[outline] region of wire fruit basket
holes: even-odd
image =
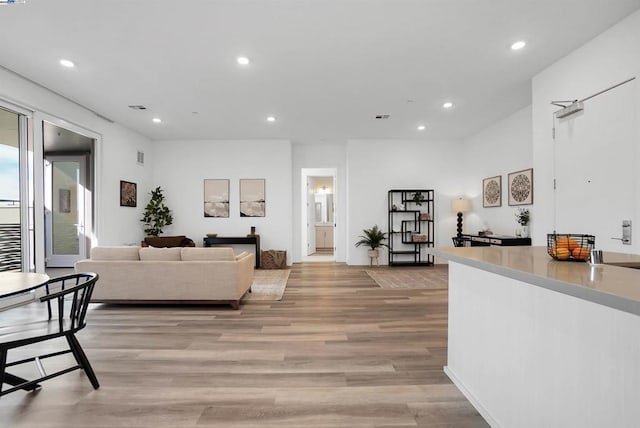
[[[585,261],[589,259],[591,250],[593,250],[595,245],[595,236],[583,234],[547,234],[547,251],[550,256],[556,260],[569,261]]]

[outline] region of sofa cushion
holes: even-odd
[[[169,248],[163,248],[145,247],[139,249],[139,254],[140,260],[145,261],[181,261],[181,247]]]
[[[90,258],[93,260],[140,260],[139,254],[140,246],[106,246],[102,247],[95,247],[90,250]]]
[[[234,261],[235,259],[233,249],[229,247],[195,247],[193,248],[189,247],[181,248],[181,257],[183,261]]]

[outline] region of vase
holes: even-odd
[[[523,227],[522,225],[522,237],[527,238],[531,237],[530,236],[529,226],[528,225],[524,225]]]

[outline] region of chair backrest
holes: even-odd
[[[39,299],[43,302],[47,302],[49,313],[49,319],[52,319],[51,302],[56,302],[58,323],[60,331],[77,331],[85,327],[85,322],[86,314],[93,290],[98,278],[98,273],[87,272],[85,273],[77,273],[50,279],[46,285],[46,295]]]

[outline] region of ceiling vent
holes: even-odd
[[[379,114],[381,115],[377,115],[376,114],[375,119],[389,119],[390,117],[390,115],[388,114]]]
[[[144,152],[141,151],[137,151],[137,164],[140,165],[144,165]]]
[[[129,105],[128,107],[134,110],[146,110],[147,108],[143,105]]]

